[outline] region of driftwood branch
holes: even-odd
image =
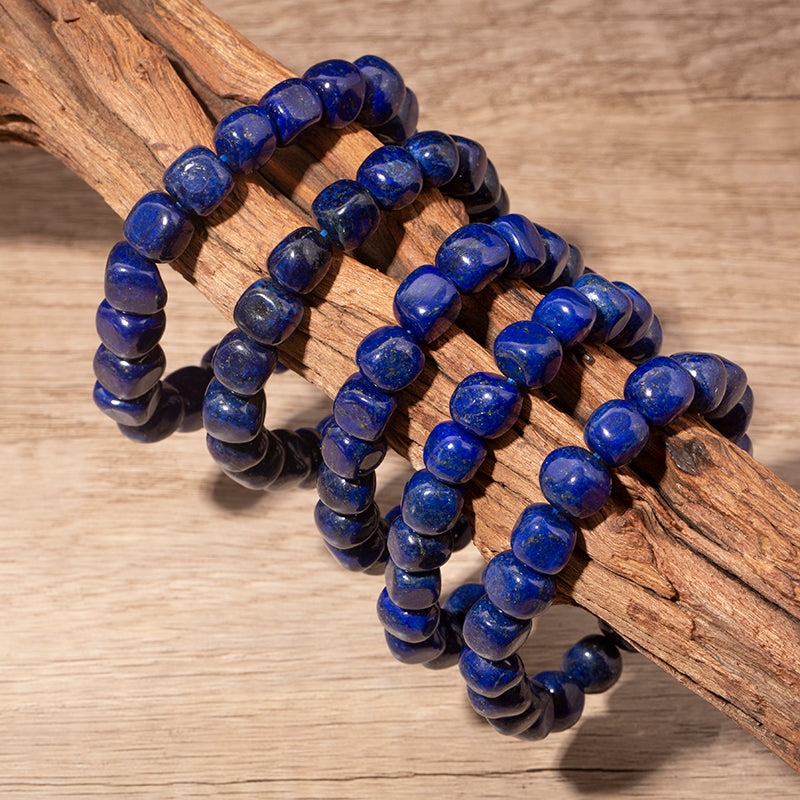
[[[603,512],[582,525],[578,553],[558,584],[562,596],[607,620],[648,656],[764,742],[795,769],[800,770],[800,624],[800,570],[798,560],[800,497],[779,479],[696,419],[687,419],[655,438],[634,468],[617,471],[613,500]],[[291,73],[192,0],[107,0],[102,7],[77,1],[0,0],[0,139],[42,147],[68,165],[122,217],[141,194],[159,185],[164,166],[192,144],[209,144],[214,121],[238,103],[255,101],[267,88]],[[242,182],[175,266],[228,318],[239,293],[261,273],[269,248],[292,228],[307,223],[311,198],[333,178],[352,177],[358,164],[378,143],[356,127],[344,133],[320,131],[275,159],[261,175]],[[376,242],[356,260],[345,255],[316,292],[298,334],[287,343],[282,357],[295,369],[331,395],[354,369],[354,351],[361,337],[377,325],[390,323],[394,277],[432,259],[439,242],[463,221],[459,207],[432,191],[384,225]],[[581,424],[598,403],[619,395],[631,365],[603,346],[588,348],[593,363],[567,360],[551,395],[531,393],[517,428],[499,441],[468,502],[475,518],[476,543],[485,557],[507,548],[510,526],[523,507],[539,498],[535,477],[542,459],[553,447],[581,442]],[[460,324],[432,354],[421,380],[406,395],[391,432],[392,445],[418,467],[425,434],[446,415],[449,395],[457,382],[473,371],[494,367],[487,348],[503,325],[527,316],[540,297],[523,285],[505,281],[470,302]],[[388,267],[388,276],[370,267]]]

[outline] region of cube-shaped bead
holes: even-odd
[[[256,491],[262,491],[268,488],[281,472],[285,459],[285,451],[282,443],[268,431],[263,431],[267,446],[266,451],[261,459],[253,465],[244,469],[230,470],[223,468],[224,473],[233,480],[243,486]],[[260,433],[254,442],[260,440]]]
[[[576,540],[576,532],[571,520],[550,504],[531,504],[523,510],[512,529],[511,540],[512,551],[519,560],[538,572],[553,576],[562,570],[568,561],[573,551]]]
[[[559,340],[564,348],[571,347],[585,339],[593,327],[596,316],[595,306],[585,297],[573,287],[560,287],[547,294],[536,307],[532,316],[532,320],[546,326]]]
[[[376,483],[374,472],[363,477],[350,480],[339,476],[323,464],[317,475],[317,490],[321,501],[334,511],[344,515],[351,515],[358,514],[366,510],[373,503]]]
[[[373,534],[364,541],[354,546],[343,549],[337,548],[325,543],[327,549],[340,565],[346,570],[356,572],[366,572],[380,563],[385,552],[385,538],[380,524]]]
[[[352,63],[338,59],[332,59],[315,64],[306,71],[302,77],[305,82],[314,88],[322,101],[323,111],[321,121],[323,125],[333,128],[342,128],[354,121],[360,112],[364,102],[365,80],[360,70]]]
[[[611,340],[623,331],[632,313],[633,303],[628,295],[609,281],[598,274],[586,274],[577,280],[574,287],[595,306],[596,312],[595,322],[586,340],[592,342],[607,342]]]
[[[518,214],[507,214],[491,222],[491,227],[499,233],[509,245],[510,253],[508,263],[504,271],[505,276],[515,278],[525,278],[530,276],[544,265],[547,255],[544,243],[539,232],[532,222],[522,215]]]
[[[552,697],[546,688],[539,682],[529,679],[533,697],[530,710],[539,710],[538,714],[533,721],[526,720],[527,724],[521,732],[515,732],[511,734],[517,738],[526,741],[538,741],[546,738],[553,729],[555,715]],[[502,720],[495,721],[489,720],[490,724],[502,733],[505,732],[496,724],[505,722]],[[512,721],[516,718],[507,718]]]
[[[503,612],[518,619],[527,619],[541,614],[549,608],[555,596],[556,588],[555,581],[551,578],[535,571],[522,562],[510,550],[496,554],[484,569],[483,582],[487,594],[494,604]]]
[[[440,188],[444,193],[451,196],[464,197],[475,194],[479,189],[485,177],[488,161],[486,152],[482,145],[475,141],[463,136],[451,135],[459,157],[459,163],[454,177]]]
[[[143,425],[133,426],[118,423],[118,428],[123,435],[132,440],[141,443],[154,443],[167,438],[180,427],[184,413],[182,398],[177,390],[168,384],[163,384],[157,407],[151,417]]]
[[[392,601],[385,587],[379,597],[377,605],[378,617],[384,629],[400,640],[411,643],[419,643],[430,637],[436,631],[439,621],[440,611],[438,604],[422,610],[405,610]]]
[[[430,607],[437,603],[441,592],[441,572],[437,569],[426,571],[410,572],[402,569],[390,560],[386,566],[385,572],[386,590],[391,600],[402,609],[409,610],[422,610]]]
[[[709,353],[691,352],[682,352],[669,356],[686,370],[692,378],[694,386],[694,397],[688,411],[701,414],[705,414],[714,410],[718,407],[724,396],[727,383],[727,373],[723,361],[717,356]]]
[[[641,364],[658,354],[662,345],[663,337],[662,329],[658,317],[654,315],[650,326],[645,334],[634,344],[624,348],[619,348],[619,352],[635,364]]]
[[[384,393],[377,389],[358,372],[348,378],[339,391],[334,401],[333,410],[336,423],[349,434],[366,441],[374,441],[381,437],[397,405],[396,399],[392,396]]]
[[[379,516],[377,507],[374,503],[357,515],[344,515],[334,511],[319,500],[316,505],[314,515],[317,528],[325,542],[336,549],[348,549],[361,544],[371,537],[379,527]]]
[[[427,187],[438,187],[449,182],[455,175],[458,168],[459,160],[458,151],[452,138],[446,134],[439,131],[424,131],[413,135],[405,142],[403,146],[415,160],[420,168],[423,178],[423,184]]]
[[[217,125],[213,135],[214,147],[219,157],[233,172],[247,174],[254,172],[264,166],[273,155],[277,142],[275,127],[269,113],[259,106],[249,105],[239,108],[224,117]]]
[[[228,473],[241,472],[255,466],[266,456],[271,444],[269,431],[262,429],[255,438],[247,442],[239,443],[225,442],[216,438],[210,434],[206,434],[206,445],[209,452],[216,463]]]
[[[391,522],[387,538],[388,551],[393,563],[399,568],[411,572],[422,572],[436,569],[448,561],[453,551],[453,537],[449,531],[433,536],[427,536],[419,533],[408,526],[400,516]]]
[[[442,605],[442,609],[448,613],[452,624],[456,626],[460,629],[463,625],[464,619],[471,608],[479,599],[485,595],[485,589],[481,583],[465,583],[456,588],[449,596]]]
[[[495,606],[486,594],[474,603],[465,617],[462,631],[466,645],[479,655],[490,661],[498,661],[513,655],[524,643],[530,633],[532,625],[530,620],[520,620],[507,615]]]
[[[638,367],[628,376],[624,389],[624,398],[632,405],[654,426],[665,426],[686,412],[694,398],[694,386],[692,378],[676,361],[664,356],[656,356]]]
[[[741,399],[747,386],[747,376],[744,370],[738,365],[725,358],[720,356],[720,358],[726,370],[726,386],[724,395],[718,406],[712,411],[706,414],[708,419],[718,418],[726,415]]]
[[[483,462],[486,455],[486,448],[482,441],[451,421],[444,421],[436,426],[427,437],[424,447],[424,460],[426,469],[437,478],[445,483],[461,484],[470,481]]]
[[[334,182],[321,191],[312,203],[312,210],[319,226],[342,250],[349,251],[361,246],[378,226],[380,219],[380,210],[374,198],[362,185],[355,181],[345,179]]]
[[[122,241],[114,245],[109,254],[106,264],[104,279],[104,290],[106,299],[111,306],[124,313],[144,315],[152,315],[163,309],[167,301],[167,291],[156,265],[153,261],[142,256],[126,242]]]
[[[502,373],[516,384],[528,388],[537,388],[547,385],[557,374],[562,362],[562,350],[560,342],[548,328],[534,321],[523,320],[506,326],[496,337],[493,347],[495,362]]]
[[[633,287],[623,282],[615,281],[613,285],[624,292],[631,301],[631,315],[623,328],[609,343],[613,348],[627,347],[636,343],[647,331],[652,323],[653,315],[652,307],[645,297]]]
[[[375,471],[382,461],[386,453],[386,444],[385,439],[381,438],[375,441],[364,441],[347,432],[335,423],[326,427],[320,446],[322,458],[327,467],[340,476],[351,480],[357,478],[363,477]]]
[[[132,208],[125,220],[123,230],[126,241],[142,256],[155,262],[165,262],[174,260],[185,250],[195,230],[186,210],[178,206],[172,198],[162,192],[150,192],[141,197]]]
[[[235,323],[246,335],[263,345],[276,345],[286,340],[297,327],[302,319],[304,308],[303,301],[272,280],[259,279],[245,290],[237,302],[233,315]]]
[[[205,395],[202,414],[204,427],[210,435],[225,442],[236,443],[248,442],[257,437],[263,426],[266,410],[266,399],[263,391],[247,397],[241,396],[227,388],[220,382],[215,379],[210,382]]]
[[[111,306],[107,301],[103,300],[97,309],[95,321],[97,333],[105,346],[121,359],[136,359],[142,357],[156,346],[162,337],[166,323],[166,318],[163,310],[151,315],[135,315],[121,312]]]
[[[468,687],[480,695],[490,698],[500,696],[509,689],[525,680],[526,676],[524,664],[519,656],[514,654],[507,658],[496,661],[490,661],[477,654],[470,647],[465,647],[459,658],[459,670]]]
[[[543,671],[534,676],[532,683],[541,684],[548,692],[553,702],[554,718],[551,732],[560,732],[573,726],[579,719],[583,711],[585,700],[584,693],[580,686],[565,673],[560,671]]]
[[[253,395],[260,391],[273,371],[277,362],[277,352],[273,347],[262,345],[237,328],[227,334],[220,342],[215,351],[212,363],[215,378],[227,388],[243,396]]]
[[[457,286],[439,269],[430,265],[422,265],[407,276],[398,288],[394,296],[393,309],[395,318],[403,328],[419,341],[431,343],[444,333],[454,322],[461,310],[462,304],[460,293]]]
[[[416,162],[410,154],[400,146],[386,145],[370,153],[357,170],[357,181],[369,191],[383,210],[398,210],[410,205],[418,196],[422,188],[422,174]]]
[[[234,185],[234,177],[231,171],[214,152],[205,147],[197,146],[186,151],[173,162],[164,173],[163,180],[164,186],[168,193],[185,208],[198,215],[205,216],[213,212],[229,194]]]
[[[258,101],[258,105],[267,111],[273,123],[278,146],[287,146],[299,135],[321,121],[323,114],[323,103],[315,89],[301,78],[289,78],[279,83],[271,89]]]
[[[271,277],[289,291],[301,294],[309,293],[326,275],[332,260],[332,250],[328,237],[322,235],[319,230],[311,227],[301,227],[292,232],[274,247],[267,260],[267,268]]]
[[[618,650],[608,638],[598,634],[585,636],[562,656],[561,669],[572,680],[578,684],[585,693],[598,693],[608,690],[616,683],[622,673],[622,659]]]
[[[358,117],[359,122],[368,127],[374,127],[385,123],[399,112],[406,92],[405,84],[401,75],[390,63],[374,55],[364,55],[354,62],[361,72],[365,82],[364,104]]]
[[[535,287],[545,287],[557,282],[566,267],[569,254],[569,245],[564,239],[554,232],[542,225],[534,224],[541,237],[544,245],[546,255],[545,260],[541,267],[529,277],[530,284]]]
[[[546,500],[569,517],[582,518],[592,515],[601,509],[609,499],[612,489],[610,472],[598,458],[583,448],[572,446],[556,448],[546,457],[540,469],[539,478],[540,487]]]
[[[577,279],[581,277],[585,272],[585,266],[583,257],[581,252],[575,244],[568,243],[568,256],[563,269],[559,277],[547,286],[547,292],[560,287],[568,287],[573,285]]]
[[[642,450],[649,439],[649,426],[646,419],[626,401],[615,399],[604,403],[592,412],[585,426],[584,439],[588,448],[609,466],[618,467],[630,463]]]
[[[493,719],[511,717],[521,714],[530,708],[532,697],[531,689],[527,681],[521,681],[501,694],[492,698],[483,696],[468,686],[467,693],[469,702],[475,712],[484,717]]]
[[[751,388],[747,386],[739,402],[724,416],[709,420],[711,425],[725,437],[732,441],[737,442],[746,433],[753,415],[754,405],[754,396]]]
[[[405,97],[397,113],[385,123],[371,128],[371,132],[383,143],[401,145],[416,132],[419,115],[419,105],[417,96],[410,88],[406,88]]]
[[[491,209],[501,199],[502,187],[495,166],[491,160],[487,158],[487,166],[483,181],[476,192],[464,198],[464,205],[466,213],[471,218],[482,215]]]
[[[381,391],[389,394],[397,392],[409,385],[418,377],[425,363],[425,357],[421,349],[411,336],[401,328],[394,326],[386,326],[377,329],[366,336],[359,345],[356,352],[356,362],[363,376]]]
[[[452,419],[460,426],[473,435],[482,438],[496,438],[510,429],[518,419],[522,401],[522,397],[517,387],[502,376],[480,372],[471,375],[460,382],[451,396],[450,411]]]
[[[386,642],[391,655],[401,663],[410,664],[426,664],[441,656],[447,646],[446,633],[438,627],[435,632],[427,639],[421,642],[415,643],[406,642],[394,636],[388,631],[384,632]]]
[[[461,490],[440,481],[425,470],[419,470],[408,480],[404,489],[402,503],[402,519],[409,527],[424,535],[435,535],[443,533],[452,527],[460,515],[463,505],[463,494]]]
[[[451,234],[439,248],[436,255],[436,266],[457,285],[461,292],[472,293],[479,291],[502,273],[508,263],[510,251],[505,239],[491,227],[483,223],[470,223]]]
[[[115,355],[101,343],[94,356],[93,366],[95,377],[107,391],[124,400],[130,400],[142,397],[158,382],[164,371],[166,364],[164,352],[158,345],[140,359],[122,359]]]
[[[104,387],[98,380],[94,385],[93,392],[93,399],[98,408],[113,420],[119,423],[132,426],[142,425],[150,419],[158,406],[161,390],[161,384],[157,383],[142,396],[125,400],[118,397]]]

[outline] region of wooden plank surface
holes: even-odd
[[[2,463],[0,562],[0,797],[365,797],[385,796],[498,797],[554,792],[561,796],[677,798],[800,797],[800,779],[751,737],[639,656],[629,657],[619,687],[590,701],[580,726],[536,746],[502,739],[469,711],[457,675],[400,666],[387,655],[373,610],[379,581],[336,569],[313,531],[311,493],[253,496],[218,475],[197,434],[142,448],[122,439],[90,401],[94,309],[101,295],[104,254],[121,233],[118,219],[68,171],[42,153],[0,147],[0,266],[6,302],[0,318],[0,420]],[[693,348],[723,352],[746,367],[756,394],[755,455],[795,488],[800,488],[797,254],[800,250],[800,9],[792,2],[679,3],[499,2],[490,10],[475,0],[406,3],[215,0],[211,7],[295,71],[323,58],[375,52],[396,63],[420,98],[422,123],[483,141],[512,197],[512,207],[570,237],[598,272],[635,285],[651,298],[666,327],[665,352]],[[190,287],[168,274],[170,318],[165,347],[171,367],[192,362],[229,327]],[[580,611],[560,608],[540,621],[525,653],[532,669],[554,668],[562,651],[595,624]],[[323,413],[328,401],[288,374],[271,382],[269,424],[291,426],[311,423]],[[447,585],[479,573],[481,560],[467,550],[448,572]],[[394,503],[406,467],[392,461],[379,494]]]

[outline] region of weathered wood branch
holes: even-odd
[[[579,551],[559,583],[561,594],[607,620],[650,657],[755,735],[795,768],[800,770],[800,636],[800,568],[797,561],[800,496],[697,419],[688,419],[656,438],[632,469],[618,470],[614,496],[608,508],[582,526]],[[159,185],[162,169],[191,144],[209,144],[214,120],[238,102],[252,102],[289,72],[191,0],[107,0],[102,8],[81,2],[2,0],[0,7],[0,138],[43,147],[68,165],[122,216],[142,193]],[[237,296],[262,270],[269,248],[292,228],[307,222],[311,198],[333,178],[352,177],[358,164],[377,144],[368,133],[355,129],[342,133],[319,131],[275,159],[261,175],[242,182],[174,266],[229,318]],[[525,505],[539,498],[535,477],[542,459],[553,447],[580,442],[581,423],[600,402],[619,395],[631,365],[605,347],[591,347],[589,361],[568,360],[548,397],[532,392],[517,428],[499,441],[470,498],[478,546],[485,556],[506,548],[511,524]],[[284,359],[331,396],[352,371],[356,344],[372,327],[390,322],[395,280],[345,255],[316,292],[299,332],[284,348]],[[472,371],[493,368],[487,348],[504,324],[528,316],[539,296],[524,285],[502,281],[471,302],[456,329],[433,351],[421,380],[406,394],[391,433],[393,446],[419,466],[424,435],[446,414],[449,395],[457,382]],[[462,221],[457,206],[430,191],[409,210],[387,221],[375,245],[359,256],[371,263],[391,262],[389,273],[398,274],[432,260],[437,244]]]

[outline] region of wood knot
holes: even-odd
[[[706,466],[710,464],[712,460],[704,444],[698,438],[694,437],[685,440],[678,437],[666,439],[665,445],[669,456],[680,471],[695,476],[700,474]]]

